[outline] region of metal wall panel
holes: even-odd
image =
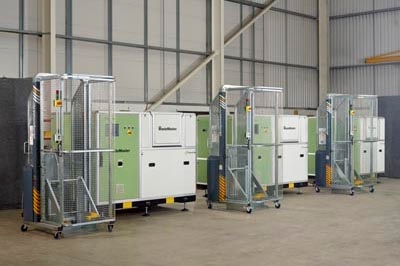
[[[116,99],[118,101],[143,101],[144,99],[144,49],[139,49],[127,47],[119,47],[117,46],[113,48],[113,74],[116,78],[117,82]]]
[[[39,31],[41,30],[42,22],[42,1],[38,0],[25,0],[24,3],[24,29],[27,30],[35,31]]]
[[[191,104],[207,104],[206,85],[206,72],[205,68],[203,68],[195,75],[185,84],[181,87],[180,94],[180,102],[186,104],[184,103]],[[192,55],[181,55],[181,70],[185,70],[189,68],[192,68],[193,64],[198,64],[203,58],[198,56]]]
[[[375,91],[377,95],[382,96],[389,96],[400,95],[400,64],[394,65],[383,65],[375,66],[375,86],[376,90]]]
[[[373,10],[373,1],[375,0],[331,0],[329,1],[330,5],[330,15],[332,16],[353,13],[368,11]]]
[[[73,35],[78,36],[87,37],[99,39],[107,39],[107,0],[86,0],[84,1],[72,0],[72,6],[73,12],[72,19]]]
[[[400,1],[398,0],[375,0],[375,9],[383,9],[395,7],[400,7]]]
[[[229,36],[233,33],[240,29],[240,5],[235,3],[224,1],[224,14],[225,12],[224,21],[224,31],[225,37]],[[227,46],[225,47],[225,51],[224,51],[226,55],[235,56],[240,56],[240,38],[238,37],[231,43]]]
[[[18,29],[19,25],[19,1],[15,0],[2,0],[1,2],[0,15],[0,27]]]
[[[375,15],[375,55],[378,55],[384,53],[392,52],[400,49],[400,10],[395,12],[391,12],[379,13]]]
[[[242,68],[243,72],[242,77],[242,84],[239,85],[250,86],[254,86],[253,74],[254,72],[253,67],[251,62],[245,61],[242,64]]]
[[[318,10],[318,0],[287,0],[287,10],[296,12],[313,16],[317,16]]]
[[[368,15],[353,17],[348,18],[331,20],[330,25],[330,30],[331,36],[330,40],[331,54],[330,61],[331,59],[331,66],[339,66],[348,65],[363,64],[365,59],[366,58],[374,55],[373,36],[373,17]]]
[[[265,64],[256,63],[255,66],[255,86],[267,86],[267,84],[265,84],[264,75],[265,68]]]
[[[225,59],[224,62],[224,70],[225,84],[236,85],[240,85],[240,75],[241,77],[240,68],[240,61],[238,60]]]
[[[63,39],[56,39],[56,73],[66,73],[65,66],[65,40]]]
[[[42,72],[41,67],[40,68],[42,59],[41,55],[42,39],[37,36],[28,35],[24,35],[24,64],[23,68],[24,76],[27,77],[32,77],[36,75],[37,73]]]
[[[332,69],[330,74],[331,80],[331,88],[330,92],[337,93],[360,94],[375,94],[374,89],[374,78],[373,67],[372,66],[368,67],[349,68],[341,69]]]
[[[265,86],[277,87],[281,87],[285,89],[285,94],[286,92],[286,67],[284,66],[268,64],[265,64],[264,71],[264,80]]]
[[[242,54],[244,58],[252,58],[253,50],[253,40],[252,27],[250,27],[242,34],[243,42],[243,47]],[[243,6],[243,21],[247,21],[250,20],[253,16],[253,7]]]
[[[153,101],[155,97],[164,91],[171,86],[176,83],[176,54],[172,53],[159,51],[155,51],[151,50],[149,53],[149,83],[148,96],[150,101]],[[176,102],[176,98],[174,94],[169,98],[168,97],[167,102]]]
[[[65,34],[65,0],[57,0],[56,7],[56,33],[59,34]],[[59,73],[63,73],[65,72],[61,72]]]
[[[180,45],[182,49],[201,51],[206,51],[206,1],[202,0],[185,0],[180,2],[180,15],[181,13],[180,22],[180,29],[181,43]]]
[[[113,21],[113,38],[115,41],[144,44],[144,1],[118,0],[116,3],[115,0],[112,11]],[[154,1],[150,1],[150,5]]]
[[[285,14],[273,11],[271,11],[266,13],[265,17],[264,32],[265,39],[264,46],[264,52],[265,58],[263,59],[267,61],[282,62],[286,62],[286,47],[285,49],[286,37]]]
[[[287,43],[288,47],[288,62],[294,64],[306,65],[311,66],[317,66],[318,60],[317,34],[318,30],[316,21],[292,15],[288,15],[288,39]]]
[[[18,35],[9,33],[0,33],[0,62],[4,62],[0,64],[0,77],[18,77],[19,63],[18,46],[19,48],[18,41]]]
[[[148,4],[149,12],[148,19],[149,25],[148,23],[149,45],[165,47],[176,48],[176,1],[155,0],[157,1],[149,1]]]
[[[264,60],[264,48],[265,44],[264,33],[263,35],[264,31],[265,16],[263,16],[263,17],[256,21],[255,24],[255,41],[254,45],[255,49],[255,58],[260,60]]]
[[[107,61],[107,46],[103,44],[92,43],[86,42],[77,41],[73,41],[73,48],[72,69],[73,73],[82,73],[102,75],[107,75],[108,64]]]
[[[286,92],[287,96],[287,107],[304,108],[318,108],[318,74],[317,70],[293,67],[288,67],[287,84]]]

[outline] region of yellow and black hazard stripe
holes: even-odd
[[[40,193],[37,188],[33,188],[32,194],[33,198],[33,211],[35,215],[40,215]]]
[[[332,181],[332,171],[331,166],[327,164],[326,167],[326,187],[331,187]]]
[[[226,198],[226,181],[224,176],[220,175],[219,178],[219,193],[218,198],[219,202],[225,202]]]

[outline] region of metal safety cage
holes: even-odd
[[[281,163],[281,148],[278,131],[278,125],[279,117],[282,113],[282,101],[283,89],[270,87],[259,87],[231,86],[225,85],[210,107],[210,158],[219,159],[218,164],[213,166],[219,169],[218,174],[210,175],[216,177],[208,179],[209,208],[212,201],[227,203],[227,207],[233,209],[241,209],[245,208],[247,212],[251,212],[255,207],[263,207],[266,201],[275,201],[275,207],[280,208],[279,202],[283,193]],[[231,128],[227,131],[229,116],[232,120]]]
[[[318,108],[318,149],[316,161],[316,191],[319,192],[319,187],[330,187],[334,190],[347,190],[353,196],[355,187],[368,186],[373,193],[373,184],[376,180],[376,172],[374,168],[376,156],[375,151],[378,139],[377,97],[360,95],[356,96],[341,94],[328,94],[325,103]]]
[[[113,77],[104,76],[38,74],[34,79],[34,84],[28,112],[29,149],[28,164],[32,169],[32,206],[24,205],[24,222],[33,222],[44,227],[56,230],[54,237],[58,237],[64,228],[89,228],[91,224],[108,223],[108,231],[112,230],[115,219],[115,213],[112,201],[113,168],[112,163],[114,147],[114,116],[115,82]],[[102,123],[106,123],[108,132],[101,134],[97,131],[99,120],[97,115],[102,112]],[[23,185],[29,188],[29,177]],[[108,174],[99,175],[100,172]]]

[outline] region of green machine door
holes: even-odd
[[[113,185],[113,201],[116,202],[130,201],[130,200],[139,198],[139,115],[132,113],[117,113],[115,116],[115,122],[113,130],[112,130],[115,135],[115,151],[113,161],[114,180]],[[106,120],[100,115],[100,128],[99,132],[101,141],[108,133],[108,124],[106,124]],[[107,184],[102,184],[102,176],[109,174],[101,167],[102,163],[103,165],[109,158],[100,158],[100,174],[99,180],[100,184],[100,191],[105,193],[106,189],[101,189],[103,186],[107,187]]]
[[[209,151],[207,143],[209,136],[209,116],[208,115],[204,116],[198,116],[197,119],[197,184],[207,184],[207,159],[209,155]],[[227,123],[227,144],[232,144],[232,116],[228,116]]]
[[[254,137],[253,142],[254,146],[253,150],[254,154],[253,159],[254,169],[254,175],[258,178],[260,183],[264,186],[273,185],[273,166],[270,164],[273,162],[272,158],[274,150],[272,146],[267,146],[272,143],[274,131],[273,122],[273,117],[263,116],[256,116],[254,119]]]
[[[308,120],[308,175],[311,176],[315,176],[315,155],[317,147],[317,136],[316,121],[316,117],[309,117]]]

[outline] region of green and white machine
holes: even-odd
[[[195,201],[196,195],[196,114],[144,112],[116,112],[114,125],[112,130],[115,138],[114,171],[114,193],[113,201],[118,209],[137,207],[146,207],[146,215],[149,206],[158,204],[180,202],[185,203]],[[97,118],[99,140],[107,136],[109,125],[103,121],[101,113]],[[102,176],[107,175],[105,171],[100,170],[98,174],[101,188]]]
[[[377,113],[378,107],[377,96],[371,95],[359,95],[355,96],[343,94],[328,94],[325,103],[319,107],[318,112],[317,133],[318,131],[318,148],[316,158],[316,184],[315,188],[318,193],[321,187],[329,187],[333,190],[346,190],[353,196],[355,188],[369,187],[370,192],[373,192],[378,172],[384,172],[384,140],[382,140],[384,133],[384,120],[377,117]]]
[[[279,184],[286,188],[303,187],[308,185],[307,164],[307,148],[308,143],[307,126],[307,117],[295,115],[281,115],[278,119],[278,137],[280,145],[278,149],[279,163],[283,165]],[[255,167],[254,171],[262,178],[261,184],[266,187],[274,183],[273,177],[274,173],[271,169],[275,169],[269,164],[273,160],[270,158],[271,154],[268,147],[256,146],[254,149],[255,153],[255,157],[254,161]],[[269,116],[257,115],[254,121],[254,138],[257,143],[269,143],[274,139],[275,131],[275,121],[273,116]]]

